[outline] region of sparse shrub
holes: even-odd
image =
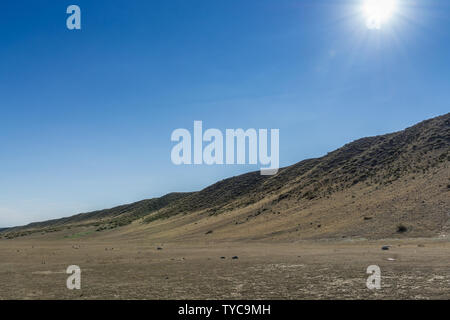
[[[407,232],[408,228],[407,230],[407,227],[401,224],[397,226],[397,233],[402,233]]]

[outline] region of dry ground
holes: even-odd
[[[375,241],[364,240],[280,242],[276,243],[250,242],[159,243],[146,241],[126,241],[108,242],[101,240],[66,239],[58,241],[50,240],[26,239],[4,240],[0,241],[0,299],[450,299],[450,241],[443,239],[411,239]],[[366,289],[366,267],[374,264],[380,266],[382,273],[382,290],[373,290]],[[65,269],[74,264],[82,268],[82,290],[67,290]],[[389,251],[382,251],[381,246],[387,244],[392,245]]]

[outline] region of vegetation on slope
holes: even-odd
[[[280,169],[278,174],[273,176],[261,176],[259,172],[253,172],[220,181],[198,192],[184,193],[172,193],[162,197],[142,201],[109,209],[80,214],[71,217],[30,224],[24,227],[14,228],[1,233],[9,238],[36,232],[53,232],[75,225],[93,225],[100,231],[127,225],[142,218],[144,224],[178,215],[185,215],[196,212],[208,216],[212,216],[242,208],[249,208],[256,204],[260,207],[252,215],[258,215],[263,210],[286,210],[300,203],[321,199],[327,200],[332,194],[345,191],[359,184],[373,186],[376,190],[385,188],[404,176],[423,177],[432,169],[444,165],[448,166],[450,159],[450,113],[423,122],[399,132],[380,136],[358,139],[320,158],[305,160],[291,166]],[[407,202],[418,201],[409,198]],[[443,181],[447,185],[450,181]],[[284,207],[279,203],[286,203]]]

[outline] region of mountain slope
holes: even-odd
[[[58,231],[71,226],[92,226],[97,231],[123,227],[113,234],[160,239],[185,239],[203,237],[207,234],[210,239],[251,239],[284,238],[294,239],[351,237],[434,236],[449,232],[450,196],[450,113],[423,122],[399,132],[356,140],[320,158],[306,160],[282,169],[274,176],[261,176],[258,171],[226,179],[197,192],[182,194],[170,194],[161,198],[146,200],[132,204],[56,220],[33,224],[3,232],[8,238],[39,232]]]
[[[109,209],[99,210],[86,213],[82,213],[69,217],[39,222],[31,223],[25,226],[6,229],[11,238],[20,235],[26,235],[38,232],[52,232],[59,231],[67,227],[78,226],[82,226],[86,227],[93,226],[99,231],[107,229],[112,229],[129,224],[133,221],[160,209],[173,202],[186,196],[190,193],[170,193],[162,197],[144,200],[129,204],[119,206]]]

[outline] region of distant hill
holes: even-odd
[[[211,239],[299,239],[365,237],[372,238],[409,236],[413,237],[446,235],[449,231],[450,203],[450,113],[423,122],[399,132],[356,140],[320,158],[304,160],[291,166],[280,169],[278,174],[273,176],[261,176],[259,172],[253,172],[220,181],[198,192],[169,194],[160,198],[146,200],[114,208],[76,215],[71,217],[35,223],[22,227],[12,228],[3,234],[8,238],[61,231],[75,227],[92,228],[97,236],[106,230],[113,230],[118,235],[128,235],[172,240],[193,239],[207,236]]]

